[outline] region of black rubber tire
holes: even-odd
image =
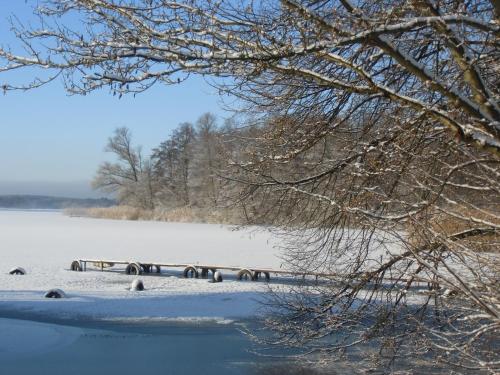
[[[204,278],[208,278],[208,274],[209,272],[208,268],[202,268],[201,273],[201,278],[206,279]]]
[[[198,270],[193,266],[189,266],[185,268],[183,274],[184,278],[198,278],[199,276]]]
[[[219,272],[214,272],[212,275],[212,282],[217,283],[221,282],[223,281],[223,277],[221,273]],[[215,277],[218,276],[218,278]]]
[[[57,299],[62,298],[66,298],[66,297],[65,293],[61,290],[57,289],[51,289],[43,296],[46,298],[53,298]]]
[[[141,267],[143,271],[143,273],[161,273],[161,267],[157,265],[147,264],[141,264]]]
[[[130,289],[132,291],[143,291],[145,290],[144,285],[145,284],[141,281],[143,280],[135,279],[132,283]]]
[[[130,275],[140,275],[142,272],[142,266],[137,263],[131,263],[127,265],[125,272]]]
[[[201,278],[208,278],[211,272],[212,278],[216,271],[216,269],[204,268],[202,268],[201,273]]]
[[[25,274],[24,270],[17,268],[9,272],[10,275],[25,275]]]
[[[270,276],[269,272],[262,272],[256,271],[254,274],[254,280],[258,280],[263,278],[261,277],[264,277],[266,282],[268,282],[270,280]]]
[[[255,281],[254,274],[253,272],[247,269],[241,269],[237,274],[237,279],[241,281]]]
[[[70,269],[73,271],[82,271],[82,267],[80,262],[76,260],[72,262],[71,265]]]

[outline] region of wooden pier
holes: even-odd
[[[160,274],[163,269],[181,269],[182,273],[185,278],[207,278],[214,275],[216,271],[221,270],[236,272],[236,278],[239,280],[248,280],[253,281],[264,280],[269,281],[272,275],[300,276],[304,278],[307,277],[330,279],[337,279],[342,277],[342,274],[314,272],[304,272],[288,270],[253,267],[229,266],[210,264],[186,263],[168,263],[146,262],[115,260],[91,259],[79,259],[72,262],[70,268],[73,271],[87,271],[88,264],[101,271],[105,271],[118,265],[124,266],[124,272],[130,275],[153,274]],[[429,283],[427,279],[414,276],[410,279],[403,277],[390,277],[386,276],[377,281],[401,283]],[[370,272],[367,271],[358,275],[355,280],[361,281],[369,276]]]
[[[87,271],[88,264],[102,271],[108,270],[118,265],[124,266],[124,273],[133,275],[161,273],[162,269],[182,269],[184,278],[206,278],[210,275],[212,276],[218,270],[230,271],[235,272],[238,280],[246,280],[257,281],[261,279],[269,281],[272,274],[277,275],[302,276],[304,273],[293,271],[271,269],[254,267],[229,266],[210,264],[178,263],[168,263],[146,262],[115,260],[89,259],[80,259],[72,261],[70,269],[73,271]],[[308,271],[307,276],[320,277],[331,277],[335,275],[320,273],[309,273]]]

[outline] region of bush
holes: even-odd
[[[73,216],[79,216],[97,218],[120,220],[134,220],[155,221],[195,223],[241,224],[242,220],[236,212],[232,210],[227,210],[208,208],[183,207],[170,209],[158,209],[150,210],[123,205],[103,208],[73,209],[64,210],[66,215]]]
[[[462,207],[451,207],[447,210],[443,210],[439,212],[426,213],[426,217],[421,217],[421,225],[416,226],[414,222],[409,222],[408,232],[412,243],[417,246],[424,246],[428,237],[426,234],[430,229],[434,234],[433,239],[437,234],[443,238],[449,238],[460,233],[476,229],[481,230],[488,229],[485,233],[464,238],[457,239],[462,245],[476,252],[485,252],[496,253],[500,252],[500,233],[490,226],[484,223],[491,223],[495,226],[500,225],[498,219],[485,210],[460,206]]]

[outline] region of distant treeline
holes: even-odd
[[[41,196],[35,195],[0,195],[0,208],[25,209],[63,209],[71,207],[108,207],[116,205],[116,201],[107,198],[91,199],[68,198],[64,197]]]

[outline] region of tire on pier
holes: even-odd
[[[140,266],[142,270],[143,273],[150,273],[151,271],[151,265],[149,264],[140,264]]]
[[[82,271],[83,268],[80,262],[76,260],[72,262],[70,268],[73,271]]]
[[[140,264],[138,263],[133,262],[128,264],[125,270],[126,274],[133,275],[140,275],[142,272],[142,268]]]
[[[216,271],[216,269],[206,268],[202,268],[201,273],[201,278],[208,278],[210,272],[212,275],[212,279]]]
[[[255,281],[260,279],[265,278],[266,283],[267,282],[270,280],[270,276],[269,272],[265,271],[255,271],[253,276]]]
[[[188,266],[184,269],[183,274],[184,278],[198,278],[199,276],[198,270],[194,266],[190,265],[191,266]]]
[[[143,270],[144,273],[161,273],[161,267],[157,265],[149,264],[141,264],[141,266]]]
[[[255,281],[254,274],[251,270],[247,269],[241,269],[237,274],[237,279],[241,281],[247,281],[252,280],[250,281]]]

